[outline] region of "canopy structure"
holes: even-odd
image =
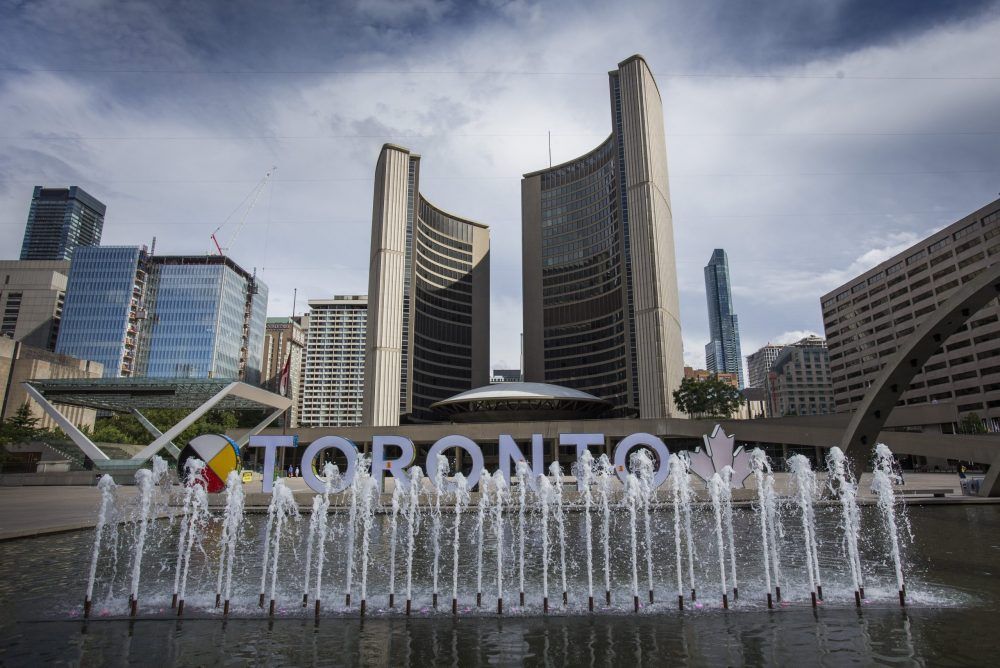
[[[28,394],[50,415],[73,442],[101,469],[140,465],[164,448],[176,457],[180,451],[171,441],[210,410],[271,410],[262,422],[246,432],[237,442],[243,446],[251,436],[260,432],[291,406],[291,399],[239,381],[220,379],[105,378],[101,379],[56,379],[32,380],[22,383]],[[59,412],[54,403],[134,415],[153,438],[152,442],[128,460],[112,460],[89,438]],[[144,409],[190,409],[188,415],[165,432],[161,432],[141,413]]]
[[[543,383],[517,382],[513,383],[500,383],[469,390],[432,404],[433,409],[454,422],[486,422],[581,419],[598,417],[604,414],[612,407],[611,403],[590,394],[571,388]]]

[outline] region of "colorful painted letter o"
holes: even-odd
[[[206,490],[210,493],[217,493],[225,490],[225,482],[230,472],[240,470],[241,461],[239,448],[235,441],[225,436],[216,434],[205,434],[195,438],[182,450],[178,460],[178,472],[183,480],[185,461],[192,457],[197,457],[206,463],[203,473],[206,483]]]

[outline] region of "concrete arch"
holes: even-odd
[[[879,433],[891,411],[930,357],[940,349],[944,341],[957,332],[971,316],[1000,294],[1000,263],[994,263],[958,290],[933,312],[903,344],[872,384],[861,403],[855,411],[841,441],[840,448],[853,457],[856,470],[860,469],[874,447]],[[1000,467],[999,456],[990,465],[983,494],[989,493],[996,484]]]

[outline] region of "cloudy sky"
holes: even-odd
[[[728,251],[745,355],[766,343],[822,331],[818,296],[913,242],[998,197],[1000,187],[1000,1],[850,0],[745,2],[658,0],[652,2],[367,0],[361,2],[160,0],[0,0],[0,257],[17,258],[33,185],[80,185],[108,205],[104,244],[147,244],[156,236],[158,253],[208,253],[212,231],[228,219],[219,238],[239,264],[256,269],[270,287],[269,315],[288,315],[296,287],[300,313],[307,299],[366,292],[374,162],[384,141],[402,144],[422,154],[422,190],[437,205],[492,226],[492,360],[495,367],[517,367],[520,324],[520,175],[548,165],[547,133],[551,132],[553,162],[567,161],[599,144],[611,131],[606,72],[632,53],[643,53],[657,77],[664,104],[686,359],[700,367],[708,330],[702,269],[717,246]],[[236,238],[237,208],[272,165],[278,170]]]

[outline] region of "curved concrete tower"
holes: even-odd
[[[609,73],[612,133],[600,146],[573,161],[525,175],[522,181],[522,230],[525,381],[557,383],[579,389],[613,402],[619,415],[637,414],[645,418],[677,416],[672,397],[684,374],[676,268],[661,97],[646,60],[636,54]]]
[[[431,204],[419,193],[419,156],[402,147],[386,144],[382,149],[376,167],[369,276],[369,305],[362,423],[367,426],[392,426],[404,421],[422,421],[434,419],[429,405],[458,393],[489,383],[489,231],[488,226],[452,215]]]

